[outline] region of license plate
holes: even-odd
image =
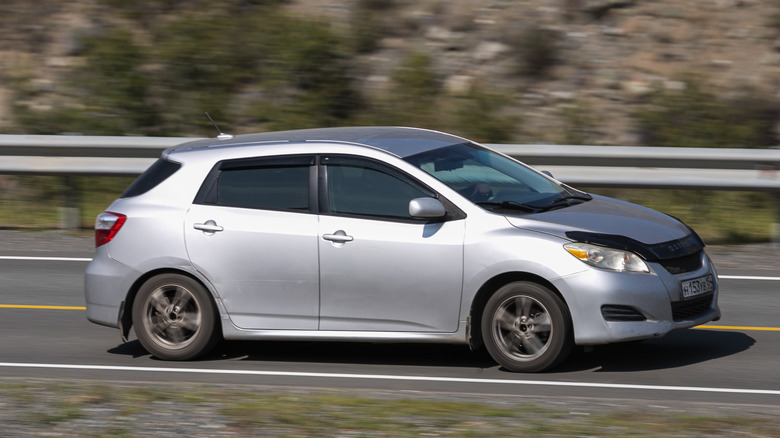
[[[713,292],[715,288],[713,277],[711,274],[706,276],[681,282],[681,286],[683,299],[686,299]]]

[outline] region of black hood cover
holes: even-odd
[[[692,229],[690,234],[683,238],[675,240],[653,244],[646,244],[625,236],[586,232],[580,231],[571,231],[566,233],[567,237],[577,241],[599,245],[630,251],[636,253],[648,261],[659,261],[673,259],[683,257],[694,254],[702,250],[706,244],[699,237]]]

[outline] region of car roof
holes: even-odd
[[[401,127],[337,127],[333,128],[323,128],[269,132],[252,134],[239,135],[228,138],[215,138],[195,141],[182,144],[169,149],[168,152],[230,147],[255,146],[262,143],[269,143],[276,144],[288,142],[292,143],[315,142],[331,142],[346,143],[362,145],[383,150],[402,158],[452,145],[468,142],[466,139],[441,132],[417,128]]]

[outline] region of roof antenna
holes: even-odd
[[[217,124],[212,118],[207,111],[205,114],[214,126],[218,132],[218,134],[217,139],[221,140],[232,139],[234,136],[230,134],[223,133]]]

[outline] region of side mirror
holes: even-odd
[[[555,178],[551,172],[547,170],[542,170],[541,172],[546,175],[552,178]]]
[[[420,198],[416,198],[411,200],[409,204],[409,215],[415,218],[441,218],[446,215],[446,211],[442,203],[438,199],[427,197]]]

